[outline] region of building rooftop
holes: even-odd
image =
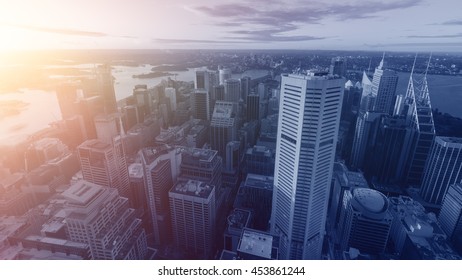
[[[84,205],[93,200],[95,196],[102,192],[104,188],[98,185],[82,180],[80,180],[70,187],[68,190],[64,191],[62,195],[67,199],[75,203]]]
[[[205,162],[210,162],[216,157],[218,152],[215,150],[206,149],[194,148],[190,148],[184,147],[179,149],[182,154],[182,159],[185,160],[189,160]]]
[[[329,73],[327,72],[321,72],[313,70],[309,70],[306,74],[307,75],[299,74],[283,74],[282,76],[294,78],[304,80],[327,80],[342,79],[337,76],[327,74]]]
[[[161,144],[161,145],[154,147],[142,148],[141,153],[147,164],[150,164],[160,156],[166,154],[175,148],[165,144]]]
[[[212,119],[215,118],[232,118],[233,112],[233,102],[217,101],[213,112]]]
[[[12,216],[0,216],[0,245],[10,236],[14,234],[25,225],[26,225],[26,218],[20,218]]]
[[[251,215],[250,211],[241,209],[234,209],[231,213],[227,218],[228,226],[230,228],[242,230],[245,227],[247,227],[250,219],[250,215]]]
[[[246,178],[244,186],[247,187],[259,188],[268,190],[272,190],[273,188],[274,178],[270,176],[267,176],[249,173]]]
[[[143,178],[144,174],[143,167],[141,163],[133,163],[129,165],[128,169],[129,173],[129,177],[132,178],[140,179]]]
[[[212,192],[215,186],[211,186],[203,182],[195,180],[191,180],[179,179],[172,189],[169,191],[172,193],[182,194],[186,195],[199,197],[204,198],[208,198]]]
[[[267,259],[271,259],[272,255],[273,237],[271,235],[252,230],[248,229],[245,229],[242,234],[242,236],[238,247],[238,251],[256,256]]]
[[[444,145],[445,146],[451,147],[462,148],[462,138],[452,137],[447,137],[437,136],[436,139],[439,143]]]
[[[100,140],[95,139],[91,139],[86,141],[79,146],[79,148],[84,148],[93,150],[98,151],[104,151],[108,150],[112,148],[111,145],[100,141]]]
[[[354,206],[361,206],[357,208],[363,208],[358,210],[363,210],[368,211],[374,213],[378,213],[385,212],[388,208],[388,202],[386,197],[381,193],[375,190],[363,188],[357,188],[352,191],[353,196],[353,200],[356,202]]]

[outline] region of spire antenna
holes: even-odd
[[[430,62],[432,57],[432,53],[431,51],[429,58],[425,72],[425,75],[424,76],[426,77],[430,64]]]

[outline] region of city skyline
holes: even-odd
[[[459,221],[462,119],[432,108],[433,100],[444,99],[460,108],[457,90],[462,72],[462,56],[435,53],[428,58],[401,53],[385,55],[377,52],[287,51],[175,51],[117,50],[112,53],[102,50],[49,52],[58,65],[41,64],[24,67],[10,66],[0,82],[1,100],[0,120],[21,120],[22,112],[35,105],[24,100],[25,87],[49,90],[36,93],[39,98],[53,97],[60,112],[59,117],[21,140],[0,148],[0,259],[263,260],[267,259],[322,260],[396,260],[461,259],[462,244],[453,228]],[[34,115],[23,120],[30,124],[55,106],[50,102]],[[5,125],[10,134],[21,134],[21,126]]]
[[[188,1],[148,1],[142,0],[133,2],[100,0],[72,2],[51,0],[45,2],[25,1],[2,1],[0,15],[0,35],[3,39],[0,51],[27,49],[152,49],[303,49],[417,51],[457,52],[462,44],[462,34],[459,30],[462,23],[462,19],[456,7],[460,4],[455,0],[433,1],[423,0],[389,1],[383,2],[374,0],[366,1],[293,1],[290,6],[271,0],[251,1],[247,0],[214,2],[210,0]]]

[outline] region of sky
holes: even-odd
[[[462,51],[462,0],[347,0],[293,0],[289,1],[273,0],[130,0],[0,0],[0,50],[45,49],[232,49],[318,49],[341,50],[406,51],[432,51],[445,52]]]

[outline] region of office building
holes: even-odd
[[[462,252],[462,183],[457,183],[450,186],[448,191],[444,199],[443,203],[438,219],[441,225],[441,227],[458,250]]]
[[[331,63],[329,70],[329,74],[334,75],[336,75],[340,77],[346,77],[346,59],[342,57],[334,57],[336,58],[332,58]]]
[[[225,81],[229,79],[231,79],[232,75],[231,70],[227,68],[222,68],[224,69],[219,69],[219,83],[220,85],[224,85]]]
[[[242,100],[246,100],[246,97],[250,94],[251,82],[251,78],[247,76],[245,76],[239,79],[241,87],[240,91]]]
[[[120,197],[116,189],[104,187],[84,181],[79,181],[73,185],[61,195],[68,201],[65,207],[66,217],[66,223],[68,235],[71,241],[79,242],[89,244],[93,259],[143,259],[147,252],[147,244],[145,231],[141,226],[141,220],[136,218],[134,209],[129,208],[127,198]]]
[[[394,251],[399,257],[399,259],[412,260],[451,260],[460,259],[460,257],[452,248],[446,235],[442,230],[434,214],[426,212],[424,207],[418,202],[407,196],[389,197],[390,206],[389,210],[393,217],[393,221],[389,238],[389,244],[393,246]]]
[[[169,102],[171,111],[175,112],[177,109],[177,104],[176,89],[174,88],[166,87],[164,93],[165,93],[165,97],[169,99],[170,103]]]
[[[363,169],[366,156],[373,146],[375,142],[382,115],[382,113],[372,112],[367,111],[365,112],[360,112],[357,119],[355,132],[353,140],[353,145],[351,154],[350,165],[353,170]]]
[[[247,121],[255,120],[259,120],[260,118],[260,112],[259,114],[260,106],[260,99],[259,95],[251,94],[247,96]]]
[[[129,185],[129,179],[127,163],[124,154],[122,143],[117,137],[112,145],[96,139],[88,140],[81,144],[78,148],[78,155],[82,172],[83,178],[87,181],[101,186],[114,188],[118,190],[120,196],[130,198]]]
[[[214,111],[212,117],[210,128],[210,138],[211,148],[218,151],[218,155],[225,159],[226,147],[227,143],[236,139],[237,135],[237,122],[235,119],[234,103],[230,102],[222,101],[217,101],[215,105]]]
[[[420,195],[426,202],[434,204],[441,205],[450,185],[461,182],[462,178],[462,138],[448,137],[443,137],[437,136],[433,142],[424,172]]]
[[[203,182],[193,180],[181,179],[181,177],[169,192],[170,208],[173,233],[174,240],[177,247],[182,250],[190,257],[202,259],[209,259],[213,257],[215,242],[216,219],[215,190],[215,186],[211,186]]]
[[[191,106],[192,114],[195,119],[199,119],[207,121],[209,121],[211,116],[210,111],[211,107],[210,104],[210,100],[209,91],[204,89],[196,89],[191,93],[190,97],[191,101]]]
[[[279,114],[274,182],[273,207],[271,221],[271,229],[273,234],[280,236],[280,258],[285,259],[320,259],[324,237],[328,201],[343,97],[344,79],[331,76],[321,73],[308,72],[308,75],[283,75],[281,83],[281,96]]]
[[[153,242],[158,246],[168,244],[172,238],[170,219],[170,213],[168,193],[172,187],[178,176],[179,172],[180,154],[175,148],[165,145],[161,145],[157,147],[143,148],[139,153],[144,172],[145,188],[145,193],[151,218],[153,237]]]
[[[386,247],[391,226],[393,220],[391,215],[388,210],[389,204],[388,199],[381,193],[372,189],[362,188],[353,188],[355,189],[345,191],[343,202],[343,206],[340,218],[342,224],[341,235],[341,242],[340,246],[343,251],[347,251],[351,248],[357,249],[362,253],[376,255],[384,253]]]
[[[96,69],[97,94],[102,97],[104,105],[104,113],[108,114],[117,112],[118,111],[115,93],[114,86],[114,80],[112,76],[111,69],[110,65],[105,64],[103,65],[99,65]]]
[[[431,146],[435,136],[435,130],[426,74],[426,72],[421,79],[420,77],[414,73],[414,65],[411,72],[411,73],[404,103],[404,107],[408,109],[406,115],[409,126],[411,130],[411,143],[409,146],[409,151],[407,160],[406,177],[406,183],[419,186],[421,183],[426,161],[430,153]]]
[[[278,238],[271,235],[267,233],[247,228],[242,231],[242,235],[239,243],[237,248],[238,258],[242,260],[277,260],[279,256],[278,247]]]
[[[373,111],[377,112],[392,115],[394,110],[396,89],[398,81],[398,77],[395,71],[387,69],[385,69],[383,57],[379,65],[375,70],[372,82],[372,95],[376,96],[376,98]]]
[[[274,178],[272,177],[254,174],[248,174],[244,182],[241,183],[236,201],[238,207],[251,210],[253,214],[254,220],[252,228],[265,231],[268,230],[269,223],[271,216],[273,193],[273,188]]]
[[[203,69],[197,69],[195,72],[195,86],[194,84],[195,89],[200,89],[207,90],[210,94],[212,91],[214,86],[217,86],[219,82],[218,79],[218,75],[216,71],[214,71]]]
[[[410,130],[406,123],[406,119],[399,117],[393,117],[386,115],[381,118],[380,124],[377,132],[374,141],[368,144],[370,148],[366,153],[365,162],[363,170],[365,173],[366,177],[375,183],[386,184],[399,184],[404,181],[406,157],[408,153],[408,149],[410,141]]]
[[[274,176],[275,153],[274,151],[264,146],[255,146],[252,148],[248,148],[245,154],[244,163],[245,164],[244,173],[250,173],[262,175],[267,176]]]
[[[333,169],[332,186],[330,196],[329,210],[328,215],[328,220],[329,230],[331,234],[336,233],[339,228],[342,228],[341,224],[339,220],[343,202],[344,198],[345,191],[351,190],[354,188],[370,188],[366,180],[361,172],[356,172],[350,171],[343,163],[337,162],[334,165]],[[339,234],[333,239],[337,243],[339,243]]]
[[[242,235],[242,232],[245,228],[250,226],[252,221],[252,215],[250,211],[242,209],[236,208],[231,211],[226,220],[227,220],[227,227],[224,233],[224,250],[235,252],[237,251],[237,247],[239,242]]]

